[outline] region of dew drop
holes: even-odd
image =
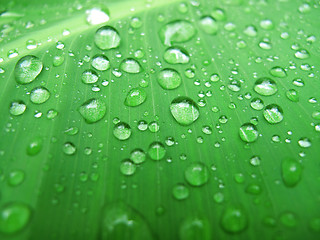
[[[163,144],[159,142],[154,142],[152,143],[151,143],[148,150],[148,154],[152,160],[159,160],[163,159],[166,153],[166,150]]]
[[[298,50],[295,54],[295,57],[298,59],[306,59],[310,57],[310,55],[308,51],[304,49],[302,49]]]
[[[245,142],[251,143],[256,141],[259,135],[257,128],[252,124],[250,123],[245,123],[240,127],[239,132],[240,138]]]
[[[212,35],[217,33],[218,31],[218,24],[215,19],[209,16],[206,16],[201,18],[199,24],[200,24],[200,28],[206,33]]]
[[[263,96],[270,96],[274,94],[278,91],[277,86],[275,82],[269,78],[260,78],[255,82],[254,89],[258,94],[259,94]]]
[[[87,10],[86,11],[86,20],[88,24],[92,25],[96,25],[104,23],[108,21],[109,21],[109,16],[108,11],[109,13],[108,9],[101,7],[94,7],[94,8]]]
[[[296,186],[299,182],[301,178],[302,172],[302,168],[301,164],[297,161],[293,159],[289,158],[282,160],[281,169],[281,173],[284,184],[288,187],[292,187]]]
[[[78,110],[87,123],[94,123],[100,120],[105,116],[106,112],[106,105],[102,100],[93,98],[87,101],[80,106]]]
[[[137,87],[139,88],[134,88],[129,91],[124,102],[125,105],[127,106],[134,107],[140,105],[146,101],[147,96],[146,92],[143,88]]]
[[[102,55],[97,55],[93,58],[92,63],[92,65],[96,70],[101,71],[105,71],[109,69],[110,67],[110,62],[108,58],[106,56]]]
[[[126,59],[125,59],[121,62],[120,67],[120,69],[128,73],[132,73],[135,74],[141,72],[142,69],[140,64],[139,63],[139,62],[134,59],[130,58]]]
[[[209,178],[209,171],[207,166],[200,162],[195,162],[193,163],[192,163],[186,168],[185,173],[185,178],[188,183],[193,186],[201,186],[208,182]]]
[[[64,143],[62,148],[63,152],[67,155],[72,155],[76,153],[76,147],[73,143],[69,142],[65,142],[67,143]]]
[[[189,63],[190,59],[189,55],[187,51],[179,47],[170,47],[165,51],[164,56],[165,61],[170,64],[184,64]]]
[[[255,26],[251,25],[249,26],[247,26],[244,31],[245,34],[250,37],[254,37],[257,36],[257,30]]]
[[[220,223],[222,227],[226,232],[233,233],[237,233],[241,232],[247,228],[248,224],[248,219],[247,215],[242,208],[237,207],[233,206],[230,206],[226,208],[222,214],[220,221]]]
[[[140,164],[144,162],[146,160],[146,156],[145,152],[141,149],[135,149],[131,152],[130,157],[130,159],[136,164]]]
[[[36,155],[41,151],[43,146],[43,142],[42,138],[38,137],[35,137],[37,138],[32,139],[27,146],[27,147],[26,151],[29,156],[32,156]]]
[[[120,167],[120,172],[125,175],[128,176],[133,175],[135,173],[136,169],[136,165],[130,160],[125,160],[121,162]]]
[[[309,139],[305,137],[304,138],[300,138],[298,141],[299,146],[303,148],[307,148],[311,147],[312,143],[311,143],[310,139]]]
[[[23,101],[15,101],[11,103],[9,110],[10,114],[14,116],[18,116],[23,114],[26,110],[27,107]]]
[[[116,138],[120,140],[126,140],[131,136],[132,132],[130,125],[124,122],[119,122],[114,126],[113,133]]]
[[[17,63],[14,70],[15,76],[16,81],[21,84],[26,84],[30,83],[35,80],[35,79],[40,73],[42,71],[43,65],[42,61],[37,57],[31,55],[27,55],[29,56],[22,57]]]
[[[43,87],[37,87],[31,91],[30,98],[31,102],[37,104],[41,104],[45,102],[49,99],[50,95],[50,94],[49,90]]]
[[[57,56],[59,55],[53,57],[53,66],[56,67],[60,66],[64,63],[65,59],[65,57],[63,56]]]
[[[258,110],[258,111],[263,109],[264,107],[264,103],[262,99],[258,98],[253,98],[250,104],[250,105],[254,110]]]
[[[98,80],[98,75],[92,70],[85,70],[82,74],[81,78],[83,83],[88,84],[92,84],[97,82]]]
[[[185,42],[189,40],[195,35],[196,31],[194,27],[190,22],[183,20],[179,20],[177,21],[171,22],[162,27],[159,33],[161,41],[166,45],[170,47],[172,43],[180,43]]]
[[[286,77],[287,75],[286,71],[283,68],[279,67],[274,67],[270,70],[270,74],[275,77],[282,78]]]
[[[100,28],[99,28],[95,34],[94,39],[96,46],[102,50],[106,50],[116,48],[120,45],[120,38],[119,34],[115,28],[109,26],[105,26]]]
[[[299,100],[299,95],[297,91],[293,89],[291,89],[287,91],[286,94],[287,98],[291,101],[294,102],[298,102]]]
[[[172,69],[163,69],[159,74],[157,79],[159,84],[163,89],[170,90],[178,88],[181,84],[182,79],[181,78],[180,74],[176,71]]]
[[[281,107],[275,104],[271,104],[266,106],[263,113],[264,117],[269,123],[274,124],[278,123],[282,121],[284,117],[283,116],[283,111]]]
[[[17,186],[19,185],[24,181],[25,177],[25,173],[23,171],[19,170],[13,170],[15,171],[11,171],[8,178],[8,184],[11,186]]]
[[[206,219],[201,218],[197,217],[187,217],[182,223],[180,227],[179,234],[179,239],[182,240],[210,240],[211,238],[211,227],[208,220]]]
[[[173,187],[172,193],[175,199],[179,200],[183,200],[187,198],[188,198],[189,194],[189,189],[183,184],[178,184]]]
[[[199,117],[200,114],[199,109],[196,103],[191,99],[187,97],[177,97],[171,102],[170,109],[172,115],[177,122],[182,125],[186,126],[191,124],[196,121]]]

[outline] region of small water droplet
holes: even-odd
[[[109,26],[105,26],[100,28],[99,28],[95,34],[95,35],[94,39],[96,46],[102,50],[106,50],[116,48],[120,45],[120,39],[121,41],[119,34],[115,28]]]
[[[134,107],[140,105],[146,101],[147,96],[146,91],[142,88],[137,87],[139,88],[134,88],[129,91],[126,97],[124,104],[127,106]]]
[[[298,102],[299,100],[299,95],[297,91],[293,89],[289,89],[286,93],[287,98],[291,101],[294,102]]]
[[[88,84],[92,84],[97,82],[99,78],[98,77],[97,73],[92,70],[85,70],[82,74],[81,78],[83,83]]]
[[[146,160],[146,156],[145,152],[141,149],[135,149],[131,152],[130,157],[130,159],[136,164],[140,164],[144,162]]]
[[[135,74],[141,72],[142,69],[140,64],[139,63],[139,62],[134,59],[130,58],[126,59],[125,59],[121,62],[120,67],[120,69],[128,73],[132,73]]]
[[[249,26],[247,26],[244,31],[245,34],[250,37],[254,37],[257,36],[257,30],[255,26],[251,25]]]
[[[179,47],[170,47],[165,51],[164,56],[165,61],[170,64],[184,64],[189,63],[190,59],[189,55],[187,51]]]
[[[30,98],[31,102],[37,104],[41,104],[45,102],[49,99],[50,95],[50,94],[49,90],[43,87],[37,87],[31,91]]]
[[[107,108],[106,109],[106,105],[102,100],[93,98],[87,101],[80,106],[78,110],[87,123],[94,123],[100,120],[105,116]]]
[[[226,232],[233,233],[237,233],[241,232],[247,228],[248,224],[248,219],[247,215],[242,208],[237,207],[233,206],[230,206],[226,208],[222,214],[220,221],[220,223],[222,227]]]
[[[17,63],[14,70],[15,76],[16,81],[21,84],[26,84],[30,83],[35,80],[35,79],[40,73],[42,71],[43,65],[42,61],[37,57],[31,55],[27,55],[29,56],[22,57]]]
[[[299,182],[301,178],[302,172],[302,168],[301,164],[297,161],[293,159],[289,158],[282,160],[281,169],[281,173],[284,184],[288,187],[292,187],[296,186]]]
[[[60,66],[64,63],[65,59],[65,58],[64,56],[56,55],[58,56],[54,56],[53,59],[53,66],[56,67]]]
[[[196,121],[199,117],[200,114],[199,109],[196,103],[191,99],[187,97],[177,97],[171,102],[170,109],[171,113],[174,118],[179,124],[184,125],[184,126],[189,125]]]
[[[275,104],[270,104],[266,106],[263,113],[264,117],[269,123],[274,124],[278,123],[282,121],[284,117],[283,116],[283,111],[281,107]]]
[[[151,143],[148,150],[148,154],[152,160],[159,160],[163,159],[166,153],[166,150],[163,144],[159,142],[154,142],[152,143]]]
[[[27,107],[23,101],[15,101],[11,103],[9,110],[10,114],[15,115],[13,116],[18,116],[23,114],[26,110]]]
[[[67,143],[64,143],[62,148],[63,152],[67,155],[72,155],[76,153],[76,147],[73,143],[69,142],[65,142]]]
[[[256,141],[259,135],[257,128],[252,124],[250,123],[245,123],[240,127],[239,132],[240,138],[244,141],[249,143],[254,142]]]
[[[311,147],[312,143],[311,143],[310,139],[309,139],[305,137],[304,138],[300,138],[298,141],[299,146],[303,148],[307,148]]]
[[[127,159],[127,160],[122,161],[120,165],[120,172],[125,175],[128,176],[132,175],[134,174],[136,170],[136,166],[132,161]]]
[[[170,90],[178,88],[181,84],[182,79],[179,73],[173,69],[163,69],[159,74],[157,79],[159,84],[163,89]]]
[[[25,173],[23,171],[19,170],[13,170],[15,171],[11,171],[8,178],[8,184],[11,186],[17,186],[19,185],[24,181],[25,177]]]
[[[116,138],[120,140],[126,140],[131,136],[132,132],[130,125],[124,122],[119,122],[114,126],[113,133]]]
[[[106,56],[102,55],[97,55],[93,58],[92,63],[92,65],[96,70],[101,71],[105,71],[109,69],[110,67],[110,62],[108,58]]]
[[[175,199],[179,200],[183,200],[187,198],[188,198],[189,194],[189,189],[183,184],[178,184],[173,187],[172,193]]]
[[[275,77],[282,78],[286,77],[287,75],[286,71],[282,68],[277,66],[278,67],[274,67],[270,70],[270,74]]]
[[[209,16],[205,16],[201,18],[199,23],[200,27],[205,33],[210,34],[212,35],[217,33],[219,28],[218,24],[215,19]]]
[[[259,98],[253,98],[250,104],[250,105],[254,110],[258,110],[258,111],[263,109],[264,108],[264,104],[263,100],[262,100]]]
[[[278,91],[276,83],[271,79],[269,78],[260,78],[255,82],[254,89],[258,94],[259,94],[263,96],[270,96],[274,94]]]
[[[29,156],[32,156],[36,155],[41,151],[43,146],[43,142],[42,138],[38,137],[35,137],[37,138],[32,139],[27,146],[27,147],[26,151]]]
[[[185,178],[188,183],[193,186],[201,186],[208,182],[209,178],[209,171],[207,166],[200,162],[193,162],[186,168],[185,173]]]

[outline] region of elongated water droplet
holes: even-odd
[[[29,55],[20,59],[17,63],[14,70],[15,76],[16,81],[21,84],[27,84],[35,80],[35,79],[40,73],[42,71],[43,65],[42,61],[37,57],[35,56]]]
[[[148,150],[148,154],[152,160],[159,160],[163,159],[166,153],[166,150],[164,146],[161,142],[154,142],[152,143],[151,143]]]
[[[240,138],[244,141],[249,143],[254,142],[256,141],[259,135],[257,128],[252,124],[250,123],[245,123],[240,127],[239,132]]]
[[[105,71],[109,69],[110,67],[110,62],[108,58],[106,56],[102,55],[97,55],[93,58],[92,63],[92,65],[96,70],[101,71]]]
[[[293,159],[289,158],[282,160],[281,169],[281,173],[284,184],[288,187],[292,187],[296,186],[299,182],[301,178],[302,172],[302,168],[301,164],[297,161]]]
[[[142,88],[141,88],[137,87],[139,88],[134,88],[129,91],[126,97],[124,104],[127,106],[134,107],[140,105],[145,102],[145,101],[147,97],[146,91]]]
[[[136,59],[129,58],[128,59],[124,59],[121,63],[120,66],[121,70],[122,70],[128,73],[137,73],[141,72],[141,66],[138,61],[134,60]]]
[[[26,106],[24,102],[22,101],[16,101],[12,102],[10,107],[9,110],[10,114],[15,115],[13,116],[18,116],[23,114],[25,111],[27,107]]]
[[[98,75],[92,70],[85,70],[82,74],[81,78],[83,83],[88,84],[92,84],[97,82],[98,80]]]
[[[312,144],[311,143],[310,139],[309,139],[305,137],[301,138],[298,140],[298,145],[303,148],[307,148],[311,147]]]
[[[171,113],[174,118],[179,124],[184,125],[184,126],[189,125],[196,121],[199,117],[200,113],[199,108],[195,102],[191,99],[187,97],[177,97],[171,102],[170,109]]]
[[[113,130],[113,133],[116,138],[120,140],[127,140],[131,135],[132,131],[130,125],[124,122],[120,122],[116,124]]]
[[[82,104],[79,109],[79,113],[80,113],[87,123],[94,123],[100,120],[105,116],[106,112],[106,105],[102,100],[92,98],[94,99],[91,99]]]
[[[189,40],[195,35],[196,31],[194,27],[190,22],[183,20],[179,20],[177,21],[171,22],[162,27],[159,33],[161,40],[165,45],[169,46],[173,43],[178,43],[185,42]]]
[[[31,216],[31,211],[30,207],[23,203],[10,203],[8,204],[3,206],[0,211],[0,232],[6,234],[13,234],[21,230],[26,227],[26,226],[30,220]]]
[[[108,26],[104,26],[104,27],[99,28],[95,34],[94,40],[97,47],[101,49],[102,50],[106,50],[116,48],[120,45],[120,37],[117,31],[117,30],[112,27]]]
[[[302,50],[298,50],[295,54],[295,57],[298,59],[306,59],[310,57],[310,55],[308,51],[304,49],[300,49]]]
[[[181,84],[182,79],[181,78],[180,74],[176,71],[172,69],[163,69],[159,74],[157,79],[159,84],[163,89],[170,90],[178,88]]]
[[[179,47],[170,47],[165,51],[164,56],[165,61],[169,63],[170,64],[184,64],[188,63],[190,59],[189,55],[187,51]]]
[[[243,231],[247,228],[248,224],[248,219],[247,215],[243,209],[238,207],[232,206],[228,206],[224,211],[221,217],[220,222],[220,223],[222,227],[226,232],[233,233],[238,233]]]
[[[205,33],[210,34],[212,35],[217,33],[218,31],[218,24],[215,19],[209,16],[205,16],[200,19],[200,27]]]
[[[49,90],[43,87],[37,87],[31,91],[30,98],[31,102],[35,103],[36,104],[41,104],[45,102],[49,99],[50,95],[50,94]]]
[[[283,116],[283,111],[281,107],[275,104],[271,104],[266,106],[263,113],[264,117],[269,123],[274,124],[278,123],[282,121],[284,117]]]
[[[286,71],[282,68],[277,66],[278,67],[274,67],[270,70],[270,74],[275,77],[282,78],[286,77],[287,75]]]
[[[258,94],[259,94],[263,96],[270,96],[276,93],[278,89],[276,84],[272,79],[268,78],[260,78],[255,82],[254,89]]]
[[[207,166],[200,162],[195,162],[193,163],[192,163],[186,168],[185,173],[185,178],[188,183],[193,186],[201,186],[208,182],[209,178],[209,171]]]

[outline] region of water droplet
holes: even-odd
[[[17,63],[14,70],[15,74],[15,78],[18,83],[22,84],[26,84],[30,83],[35,80],[35,79],[40,73],[42,71],[43,65],[42,61],[37,57],[31,55],[27,55],[29,56],[22,57]]]
[[[76,147],[73,143],[69,142],[65,142],[67,143],[63,144],[63,148],[62,148],[64,153],[67,155],[72,155],[76,153]]]
[[[145,152],[141,149],[135,149],[131,152],[130,157],[130,159],[136,164],[140,164],[144,162],[146,160],[146,156]]]
[[[263,20],[260,22],[261,29],[262,28],[268,30],[270,30],[274,28],[274,26],[271,20],[267,19]]]
[[[220,192],[218,192],[214,194],[213,198],[216,203],[222,203],[224,200],[224,194]]]
[[[31,216],[31,211],[30,207],[23,203],[10,203],[8,204],[3,206],[0,211],[0,232],[6,234],[12,234],[17,232],[23,229],[27,225],[30,220]]]
[[[148,127],[150,131],[154,133],[159,131],[160,129],[160,127],[158,123],[159,122],[153,121],[149,123]]]
[[[256,156],[253,156],[250,160],[250,164],[253,166],[259,166],[261,162],[261,161],[260,157]]]
[[[197,217],[187,217],[182,223],[180,227],[179,235],[179,239],[182,240],[210,240],[211,238],[211,227],[208,220]]]
[[[298,87],[303,87],[304,85],[304,81],[301,79],[297,78],[293,80],[292,83],[294,85]]]
[[[185,50],[179,47],[170,47],[165,51],[164,56],[165,61],[170,64],[184,64],[189,63],[190,58],[188,52]]]
[[[174,118],[179,124],[184,125],[184,126],[189,125],[196,121],[199,117],[200,114],[199,109],[195,102],[191,99],[187,97],[177,97],[171,102],[170,109],[171,113]]]
[[[187,198],[188,198],[189,194],[189,190],[185,185],[181,184],[178,184],[173,187],[172,193],[175,199],[179,200],[183,200]]]
[[[25,111],[27,107],[26,106],[24,102],[22,101],[15,101],[11,103],[9,110],[10,114],[15,115],[13,116],[18,116],[23,114]]]
[[[121,70],[122,70],[128,73],[132,73],[135,74],[141,72],[141,68],[142,69],[140,64],[139,63],[139,62],[134,59],[130,58],[126,59],[125,59],[121,62],[120,66]]]
[[[301,164],[297,161],[293,159],[289,158],[282,160],[281,169],[282,178],[284,183],[287,187],[292,187],[296,186],[299,182],[301,178],[302,172],[302,168]]]
[[[136,165],[130,160],[125,160],[121,162],[120,167],[120,172],[125,175],[128,176],[133,175],[135,173],[136,169]]]
[[[219,8],[215,8],[211,13],[211,16],[214,18],[219,21],[222,21],[226,19],[226,15],[224,10]]]
[[[293,89],[291,89],[287,91],[286,94],[287,98],[291,101],[294,102],[298,102],[299,100],[299,96],[297,91]]]
[[[140,18],[138,17],[133,17],[130,22],[130,26],[136,29],[140,28],[142,26],[142,22]]]
[[[240,138],[244,141],[249,143],[251,142],[255,142],[257,139],[259,135],[257,128],[252,124],[250,123],[245,123],[240,127],[239,132]]]
[[[247,215],[242,208],[237,207],[233,206],[228,206],[224,211],[221,217],[220,222],[220,223],[222,227],[226,232],[233,233],[237,233],[241,232],[247,228],[248,224],[248,220]]]
[[[285,212],[280,215],[280,222],[285,226],[291,228],[296,227],[297,223],[297,219],[295,215],[296,214],[294,214],[290,212]]]
[[[209,16],[205,16],[200,19],[200,27],[205,33],[210,34],[212,35],[217,33],[218,29],[218,24],[215,19]]]
[[[259,94],[263,96],[270,96],[274,94],[278,91],[276,83],[271,79],[269,78],[260,78],[255,82],[254,89],[258,94]]]
[[[148,129],[148,125],[146,121],[142,120],[138,122],[138,128],[140,131],[144,131]]]
[[[163,69],[159,74],[157,79],[160,86],[164,89],[170,90],[178,88],[181,84],[182,79],[181,78],[180,74],[176,71],[172,69]]]
[[[270,70],[270,74],[275,77],[282,78],[286,77],[287,75],[286,71],[283,68],[279,67],[274,67]]]
[[[79,108],[79,112],[88,124],[89,123],[94,123],[100,120],[105,116],[106,112],[106,105],[102,100],[98,99],[91,99],[83,103]]]
[[[263,113],[264,117],[269,123],[274,124],[278,123],[282,121],[284,117],[283,116],[283,111],[281,107],[275,104],[271,104],[266,106]]]
[[[151,159],[155,160],[159,160],[163,159],[166,153],[166,150],[163,144],[159,142],[152,142],[154,143],[150,144],[148,151],[148,153]]]
[[[49,109],[51,110],[48,110],[47,114],[47,118],[50,119],[50,120],[55,118],[58,114],[59,113],[55,110],[53,109]]]
[[[311,143],[310,139],[309,139],[305,137],[304,138],[300,138],[298,141],[299,146],[303,148],[307,148],[311,147],[312,144]]]
[[[262,110],[264,108],[264,104],[263,100],[262,100],[259,98],[255,98],[251,100],[250,106],[255,110]]]
[[[127,140],[131,135],[132,131],[130,125],[124,122],[120,122],[116,124],[113,130],[113,133],[116,138],[120,140]]]
[[[120,37],[117,31],[117,30],[112,27],[108,26],[104,26],[104,27],[99,28],[95,34],[94,40],[97,47],[101,49],[102,50],[106,50],[116,48],[120,45]]]
[[[104,7],[94,7],[94,8],[86,10],[86,20],[88,24],[92,25],[96,25],[104,23],[108,21],[109,21],[109,16],[108,12],[110,11]]]
[[[295,53],[295,57],[298,59],[306,59],[310,57],[310,55],[308,51],[304,49],[301,49],[296,52]]]
[[[25,173],[23,171],[19,170],[13,170],[15,171],[11,171],[8,178],[8,184],[11,186],[17,186],[19,185],[24,181],[25,177]]]
[[[185,42],[189,40],[195,35],[196,31],[194,27],[190,22],[182,20],[178,20],[178,21],[171,22],[162,27],[159,33],[161,40],[165,45],[169,46],[173,43],[178,43]]]
[[[54,56],[53,61],[53,66],[56,67],[60,66],[64,63],[65,59],[65,57],[63,56]]]
[[[142,88],[141,88],[137,87],[139,88],[134,88],[129,91],[126,97],[124,104],[127,106],[134,107],[140,105],[145,102],[145,101],[147,97],[146,91]]]
[[[38,137],[35,138],[31,141],[29,143],[27,146],[27,147],[26,151],[29,156],[33,156],[38,154],[42,149],[43,145],[43,142],[42,138]]]
[[[245,192],[253,195],[259,195],[262,191],[261,187],[259,185],[255,184],[250,184],[246,187]]]
[[[319,234],[320,230],[320,218],[318,217],[314,217],[316,218],[312,218],[309,223],[309,225],[310,229],[314,232],[318,232]]]
[[[244,32],[247,36],[254,37],[257,35],[257,30],[255,26],[251,25],[249,26],[247,26],[245,30],[244,31]]]
[[[102,55],[97,55],[93,58],[92,63],[92,65],[96,70],[101,71],[105,71],[109,69],[110,67],[110,62],[108,58],[106,56]]]
[[[192,163],[186,168],[185,173],[185,178],[188,183],[193,186],[201,186],[208,182],[209,178],[209,171],[207,166],[200,162],[195,162],[193,163]]]
[[[209,126],[207,125],[202,127],[202,132],[207,135],[211,135],[212,133],[212,128]]]
[[[85,70],[82,74],[81,78],[83,83],[88,84],[92,84],[97,82],[98,80],[99,79],[97,73],[92,70]]]
[[[50,94],[49,90],[43,87],[37,87],[31,91],[30,98],[31,102],[35,103],[36,104],[41,104],[45,102],[49,99],[50,95]]]
[[[79,131],[80,130],[76,127],[72,127],[68,128],[68,129],[64,131],[64,133],[71,136],[76,135]]]
[[[259,42],[259,47],[262,49],[266,50],[270,50],[272,47],[272,45],[269,39],[264,39],[264,40]]]

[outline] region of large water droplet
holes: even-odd
[[[220,223],[222,227],[226,232],[233,233],[238,233],[246,229],[248,225],[248,220],[247,215],[242,208],[237,207],[233,206],[228,206],[224,211],[221,217],[220,222]]]
[[[96,70],[101,71],[105,71],[109,69],[110,67],[110,62],[108,58],[106,56],[102,55],[97,55],[93,58],[92,63],[92,65]]]
[[[212,35],[217,33],[218,29],[218,24],[215,19],[209,16],[205,16],[200,19],[200,27],[205,33],[210,34]]]
[[[122,161],[120,165],[120,172],[125,175],[128,176],[132,175],[134,174],[136,170],[136,166],[132,161],[127,159],[127,160]]]
[[[30,220],[31,215],[31,211],[30,207],[23,203],[9,203],[1,208],[0,213],[0,232],[6,234],[12,234],[17,232],[21,230],[27,225]]]
[[[85,70],[82,74],[81,78],[83,83],[88,84],[92,84],[97,82],[98,80],[98,75],[92,70]]]
[[[15,78],[18,83],[23,84],[27,84],[35,80],[35,79],[40,73],[42,71],[43,65],[42,61],[37,57],[30,55],[29,55],[20,59],[17,63],[14,70],[15,74]]]
[[[159,160],[163,159],[166,153],[166,150],[163,144],[159,142],[154,142],[150,144],[148,151],[148,155],[149,155],[151,159],[155,160]]]
[[[170,90],[173,89],[178,88],[181,84],[182,79],[181,78],[180,74],[176,71],[172,69],[163,69],[159,74],[157,79],[160,86],[164,89]]]
[[[27,107],[26,106],[24,102],[22,101],[15,101],[11,103],[9,110],[10,114],[15,115],[13,116],[18,116],[23,114],[25,111]]]
[[[192,163],[186,168],[185,173],[185,178],[188,183],[193,186],[201,186],[208,182],[209,178],[209,171],[207,166],[200,162],[195,162],[193,163]]]
[[[282,178],[284,183],[287,187],[293,187],[297,185],[301,178],[302,172],[302,168],[301,164],[297,161],[293,159],[289,158],[282,160],[281,169]]]
[[[282,121],[284,117],[283,116],[283,111],[281,107],[275,104],[271,104],[266,106],[263,113],[264,117],[269,123],[274,124],[278,123]]]
[[[80,113],[87,123],[94,123],[100,120],[105,116],[106,112],[106,105],[102,100],[98,99],[90,99],[81,105],[79,109],[79,113]]]
[[[120,44],[120,37],[117,31],[117,30],[112,27],[108,26],[104,26],[104,27],[99,28],[95,34],[95,35],[94,39],[96,46],[102,50],[106,50],[114,48],[117,48]]]
[[[30,98],[31,102],[35,103],[36,104],[41,104],[45,102],[49,99],[50,95],[50,94],[49,90],[43,87],[37,87],[31,91]]]
[[[298,50],[295,54],[295,57],[299,59],[306,59],[310,57],[310,55],[308,51],[304,49],[302,49]]]
[[[130,125],[124,122],[120,122],[116,124],[113,130],[113,133],[116,138],[120,140],[127,140],[131,135],[132,131]]]
[[[187,97],[177,97],[171,102],[170,109],[171,113],[176,121],[180,124],[185,126],[188,125],[192,124],[194,122],[198,119],[200,114],[199,109],[196,103],[191,99]]]
[[[277,91],[278,90],[275,82],[269,78],[260,78],[255,82],[254,89],[258,94],[265,96],[270,96],[276,93]]]
[[[170,47],[165,51],[164,56],[165,61],[169,63],[170,64],[184,64],[188,63],[190,59],[189,55],[187,51],[179,47]]]
[[[120,66],[121,70],[122,70],[128,73],[137,73],[141,72],[141,66],[138,61],[134,60],[136,59],[129,58],[128,59],[124,59],[121,63]]]
[[[239,132],[240,138],[244,141],[249,143],[251,142],[255,142],[257,139],[259,135],[257,128],[252,124],[250,123],[245,123],[240,127]]]
[[[161,40],[165,45],[169,46],[173,43],[178,43],[185,42],[189,40],[195,35],[196,31],[194,27],[190,22],[182,20],[178,20],[167,24],[163,27],[161,29],[159,33]]]
[[[145,102],[145,101],[147,97],[146,91],[142,88],[141,88],[137,87],[139,88],[134,88],[129,91],[126,97],[124,104],[127,106],[134,107],[140,105]]]

